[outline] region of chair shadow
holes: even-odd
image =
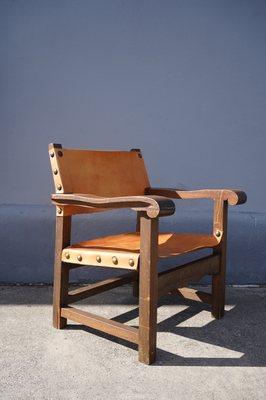
[[[242,295],[235,299],[231,299],[230,304],[235,304],[231,310],[225,312],[225,316],[219,321],[209,317],[205,326],[189,326],[186,322],[203,311],[210,311],[210,306],[203,304],[181,299],[176,296],[166,297],[160,302],[159,307],[166,305],[185,305],[186,308],[180,311],[158,323],[157,329],[158,333],[168,333],[172,335],[171,342],[172,347],[174,342],[176,338],[177,352],[172,352],[167,349],[161,349],[159,344],[157,350],[157,361],[152,365],[179,366],[230,366],[241,367],[245,366],[254,367],[252,366],[262,367],[266,366],[266,340],[264,324],[262,316],[264,311],[263,304],[249,300],[249,296],[252,296],[252,290],[248,295],[242,298]],[[189,356],[182,356],[178,354],[178,342],[191,338],[191,342],[196,341],[202,346],[206,345],[211,351],[212,356],[208,357],[208,349],[202,357],[191,357],[192,350],[189,350]],[[95,330],[86,326],[70,324],[66,329],[83,330],[98,335],[98,336],[132,349],[137,350],[137,345]],[[125,323],[138,317],[138,307],[112,318],[118,322]],[[224,349],[225,353],[229,353],[229,357],[219,357],[219,353],[223,352]],[[211,349],[211,345],[219,347]],[[217,358],[215,353],[219,349]],[[234,358],[234,352],[238,353]]]

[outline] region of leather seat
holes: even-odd
[[[95,265],[108,267],[132,269],[137,269],[138,265],[140,250],[140,236],[139,232],[126,233],[98,238],[74,244],[63,249],[62,254],[62,261],[70,263],[89,265]],[[206,234],[186,233],[160,233],[158,236],[158,254],[159,258],[167,258],[190,252],[204,248],[213,248],[219,243],[215,236]]]

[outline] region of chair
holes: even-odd
[[[137,344],[140,363],[151,364],[156,358],[157,314],[157,302],[161,296],[171,293],[193,300],[210,303],[213,317],[219,319],[224,315],[225,291],[227,219],[228,205],[244,204],[247,198],[244,192],[237,190],[187,190],[155,188],[151,187],[140,149],[133,149],[129,151],[104,151],[65,149],[59,144],[49,144],[49,152],[56,193],[51,196],[52,202],[56,207],[56,227],[53,304],[53,326],[58,329],[65,328],[68,319],[106,333]],[[139,296],[139,329],[70,306],[70,304],[130,282],[135,286],[135,291]],[[76,244],[70,243],[71,227],[71,216],[77,214],[98,212],[126,208],[137,211],[136,231],[122,234],[96,238]],[[209,234],[165,233],[158,233],[158,222],[160,217],[173,215],[176,207],[172,199],[210,199],[214,201],[213,232]],[[110,268],[118,268],[129,271],[119,276],[69,291],[69,270],[83,265],[98,266]],[[157,263],[159,258],[168,258],[205,248],[212,249],[212,255],[157,273]],[[212,275],[212,294],[186,288],[191,282],[196,282],[206,275]]]

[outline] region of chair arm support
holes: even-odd
[[[68,205],[82,206],[82,207],[107,209],[130,208],[136,211],[145,211],[150,218],[155,218],[159,216],[166,216],[174,214],[175,210],[175,205],[173,201],[168,198],[156,195],[146,196],[145,195],[141,196],[108,197],[102,197],[89,194],[76,194],[52,194],[51,199],[54,204],[63,206]]]
[[[227,201],[229,205],[235,205],[244,204],[247,199],[246,193],[242,191],[238,190],[224,189],[214,189],[188,190],[183,190],[167,188],[147,188],[145,192],[148,195],[157,195],[175,199],[211,199],[215,201]]]

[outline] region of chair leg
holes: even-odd
[[[228,206],[227,202],[224,202],[216,204],[214,212],[214,219],[216,222],[216,228],[222,231],[222,239],[219,245],[214,250],[214,254],[219,254],[220,258],[220,270],[218,274],[212,276],[212,315],[217,319],[222,318],[224,314],[225,296],[225,283],[226,273],[227,237],[227,220]]]
[[[68,264],[61,261],[61,257],[62,249],[70,244],[71,224],[71,217],[67,216],[68,217],[56,217],[56,230],[55,253],[54,276],[53,299],[53,326],[58,329],[61,329],[65,327],[68,319],[61,317],[61,307],[67,305],[66,300],[68,292],[69,276],[69,269]]]
[[[157,325],[157,310],[158,288],[157,254],[158,240],[158,219],[150,219],[145,214],[141,214],[140,221],[140,235],[141,239],[140,252],[139,292],[139,345],[138,349],[139,355],[139,361],[146,364],[150,364],[154,362],[156,358],[156,347]]]
[[[132,288],[132,293],[135,298],[139,298],[139,280],[138,280],[134,282],[133,281]],[[136,225],[136,232],[140,232],[140,222],[141,212],[137,212]]]
[[[220,319],[224,316],[225,294],[225,256],[221,252],[220,257],[221,261],[220,262],[221,268],[220,273],[212,276],[212,314],[216,319]]]

